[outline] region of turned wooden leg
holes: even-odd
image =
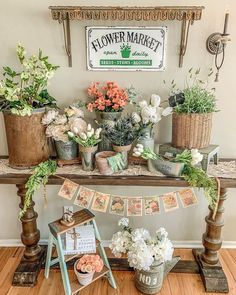
[[[36,220],[38,215],[34,210],[34,204],[35,204],[32,200],[30,205],[23,217],[21,218],[22,228],[21,240],[25,247],[24,255],[21,260],[21,261],[14,274],[12,284],[19,286],[32,286],[36,284],[38,274],[41,268],[41,264],[42,264],[45,253],[45,249],[41,249],[41,248],[38,244],[40,237],[40,232],[37,228]],[[16,195],[20,196],[21,200],[20,204],[20,208],[23,208],[24,201],[26,192],[25,185],[17,185],[18,190]]]
[[[222,188],[220,191],[220,197],[219,204],[216,215],[213,221],[213,211],[210,207],[209,210],[210,210],[208,215],[205,219],[206,223],[206,232],[204,233],[202,238],[204,249],[198,249],[193,251],[196,259],[199,264],[200,269],[200,273],[202,277],[205,288],[207,292],[221,292],[228,293],[228,286],[227,279],[220,264],[219,259],[218,251],[220,250],[222,244],[221,235],[221,231],[224,224],[223,218],[223,214],[224,210],[223,204],[226,199],[226,189]]]

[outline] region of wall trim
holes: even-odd
[[[200,248],[203,246],[202,245],[201,241],[191,240],[187,240],[185,241],[173,241],[173,244],[175,248]],[[22,242],[18,239],[0,239],[0,247],[18,247],[23,246]],[[222,248],[236,249],[236,241],[224,241],[222,245]],[[106,247],[108,247],[110,243],[110,240],[103,240],[103,245]],[[41,239],[40,242],[40,244],[46,245],[48,240],[46,239]]]

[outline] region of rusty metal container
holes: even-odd
[[[10,112],[4,112],[4,120],[5,124],[7,141],[9,157],[9,165],[14,168],[19,169],[30,168],[49,158],[49,147],[47,139],[45,133],[45,127],[41,123],[42,118],[45,112],[45,107],[40,109],[36,109],[33,111],[31,116],[21,116],[13,114]]]

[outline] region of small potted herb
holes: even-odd
[[[91,283],[95,272],[99,272],[98,273],[102,271],[104,264],[103,260],[101,259],[99,255],[83,255],[74,265],[74,270],[78,280],[81,285],[87,285]]]
[[[100,128],[96,129],[92,128],[90,124],[88,124],[86,129],[84,132],[80,132],[76,134],[72,132],[68,132],[69,137],[77,143],[79,144],[79,149],[82,162],[82,167],[84,171],[90,171],[94,170],[95,166],[95,155],[98,148],[98,144],[101,140],[100,136],[101,134],[102,129]]]
[[[20,67],[14,70],[8,66],[3,67],[3,78],[0,82],[0,111],[3,111],[5,124],[9,156],[9,165],[16,168],[25,168],[34,166],[48,159],[49,155],[49,149],[44,128],[41,124],[41,120],[45,112],[45,107],[55,107],[56,103],[55,99],[47,93],[47,87],[49,80],[53,77],[55,72],[58,67],[50,63],[48,57],[43,55],[40,49],[38,54],[27,57],[25,49],[22,45],[17,45],[17,55]]]
[[[112,144],[113,148],[114,151],[122,154],[125,170],[128,166],[128,153],[131,149],[132,144],[138,137],[140,133],[140,128],[139,124],[137,124],[134,118],[135,117],[131,115],[123,118],[121,118],[112,124],[104,124],[102,125],[104,132],[105,135],[109,140]]]
[[[200,69],[197,69],[194,73],[191,68],[189,71],[189,76],[187,80],[185,89],[179,93],[177,93],[169,98],[169,103],[173,106],[172,127],[172,146],[179,148],[186,148],[190,149],[194,148],[198,148],[198,149],[207,147],[210,143],[213,113],[217,111],[215,94],[214,93],[214,89],[208,89],[208,80],[204,81],[199,78]],[[212,70],[208,75],[209,78],[212,74]],[[176,97],[176,101],[174,101],[174,97]]]
[[[42,120],[42,124],[46,127],[46,136],[51,138],[54,140],[57,154],[58,158],[64,160],[71,160],[76,158],[78,153],[77,143],[68,136],[68,132],[73,132],[73,134],[77,134],[85,131],[87,127],[87,123],[83,119],[84,115],[83,111],[75,106],[72,105],[64,109],[63,113],[59,113],[59,111],[53,109],[48,111],[44,116]]]

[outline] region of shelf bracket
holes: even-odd
[[[71,45],[71,41],[70,24],[70,20],[68,12],[65,20],[62,20],[63,29],[64,39],[65,50],[68,57],[68,66],[71,67],[72,67],[72,58]]]
[[[194,16],[189,20],[187,22],[187,16],[185,12],[182,20],[181,37],[180,45],[179,62],[179,67],[181,68],[183,65],[183,61],[186,51],[188,43],[188,39],[189,35],[190,25],[193,25],[194,21]]]

